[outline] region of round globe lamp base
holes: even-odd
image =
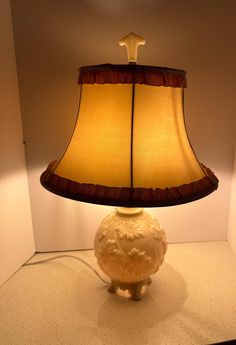
[[[109,276],[111,281],[108,291],[123,296],[130,297],[134,300],[140,300],[151,280],[150,276],[158,270],[164,259],[164,256],[167,248],[165,232],[161,228],[156,219],[140,208],[117,208],[113,213],[104,218],[100,226],[95,237],[95,254],[98,264],[105,274]]]

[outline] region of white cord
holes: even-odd
[[[47,259],[39,260],[41,261],[28,262],[23,265],[24,266],[34,265],[47,262],[50,261],[60,258],[69,257],[69,258],[73,258],[81,262],[91,269],[104,283],[109,284],[109,282],[103,279],[99,273],[88,263],[84,260],[78,257],[70,255],[61,255],[53,257]]]

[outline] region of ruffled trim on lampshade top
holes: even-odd
[[[104,65],[85,66],[80,68],[79,72],[80,70],[78,81],[79,84],[119,84],[117,83],[126,84],[142,84],[155,86],[176,87],[187,87],[186,77],[186,73],[184,70],[180,70],[169,68],[130,64],[126,65],[122,65],[102,64]]]
[[[80,183],[58,176],[53,171],[57,162],[53,161],[48,167],[41,176],[40,180],[42,185],[48,190],[56,194],[70,199],[97,204],[130,207],[157,207],[177,205],[190,202],[202,198],[216,190],[218,186],[218,179],[210,169],[201,164],[206,174],[206,176],[199,180],[188,184],[184,184],[177,187],[165,188],[166,189],[156,188],[157,189],[149,188],[112,187],[99,185]]]

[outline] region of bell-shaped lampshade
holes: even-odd
[[[79,82],[81,86],[81,95],[78,116],[74,132],[64,153],[60,160],[51,163],[41,177],[41,183],[48,190],[64,197],[87,202],[109,205],[135,207],[169,206],[189,202],[203,197],[217,189],[218,180],[210,170],[198,162],[189,141],[185,126],[183,110],[183,93],[186,86],[185,71],[160,67],[156,67],[137,65],[107,65],[89,66],[80,68]]]

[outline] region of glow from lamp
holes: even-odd
[[[218,180],[212,172],[198,161],[189,142],[184,122],[183,105],[183,93],[186,86],[185,71],[161,67],[146,66],[133,64],[134,43],[145,42],[140,36],[131,33],[121,41],[132,43],[131,65],[109,65],[88,66],[80,68],[79,82],[81,86],[80,106],[76,125],[70,141],[61,159],[51,163],[41,177],[41,184],[50,191],[71,199],[100,204],[128,207],[130,209],[119,208],[102,222],[95,239],[95,252],[100,266],[112,279],[110,290],[114,292],[119,289],[128,290],[133,299],[140,299],[143,289],[150,281],[150,275],[157,271],[163,260],[166,249],[165,235],[157,221],[137,207],[151,207],[177,205],[199,199],[214,191],[218,185]]]

